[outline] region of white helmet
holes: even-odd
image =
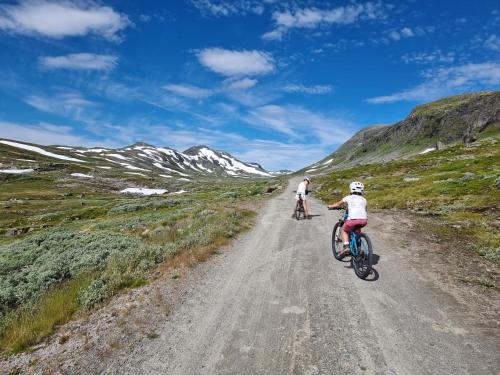
[[[364,192],[364,187],[363,183],[356,181],[352,181],[349,186],[350,188],[350,192],[353,193],[358,193],[363,194]]]
[[[304,177],[304,181],[307,180],[310,184],[310,178],[307,176]]]

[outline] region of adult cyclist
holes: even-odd
[[[297,189],[295,199],[298,201],[302,197],[305,214],[306,219],[310,219],[309,215],[308,206],[307,202],[306,197],[308,191],[308,187],[310,183],[310,181],[309,177],[304,177],[304,180],[300,182]],[[295,212],[296,206],[295,204],[292,216],[293,219],[295,216]]]

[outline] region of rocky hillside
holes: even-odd
[[[488,129],[500,127],[500,91],[468,94],[450,97],[416,107],[407,118],[393,125],[379,125],[366,128],[357,133],[336,151],[320,161],[307,168],[307,173],[320,173],[333,169],[348,167],[356,165],[380,162],[396,159],[407,158],[417,154],[432,151],[438,146],[450,144],[464,139],[472,141]]]
[[[74,168],[81,169],[80,177],[91,176],[96,173],[117,176],[133,175],[146,177],[151,176],[176,179],[189,179],[199,177],[271,177],[270,173],[263,169],[259,164],[242,162],[226,152],[213,150],[206,146],[196,146],[182,152],[169,148],[158,147],[143,143],[138,143],[122,148],[113,149],[107,148],[91,148],[56,146],[42,146],[4,139],[0,139],[0,173],[28,173],[34,170],[43,170],[54,168],[56,164],[70,165]]]

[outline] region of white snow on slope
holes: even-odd
[[[189,175],[172,169],[167,167],[162,166],[160,163],[153,163],[153,165],[157,167],[168,171],[171,172],[179,174],[183,176],[189,177]]]
[[[433,146],[432,148],[428,148],[419,153],[420,154],[425,154],[429,152],[435,151],[435,149]]]
[[[123,163],[119,163],[122,165],[126,168],[128,169],[135,170],[145,171],[150,172],[150,170],[145,169],[130,165],[131,164]]]
[[[94,178],[92,177],[94,176],[85,174],[79,173],[71,173],[71,176],[82,178]]]
[[[204,170],[210,173],[213,173],[214,171],[210,169],[205,167],[201,164],[198,163],[196,164],[199,169]]]
[[[29,145],[19,143],[10,141],[0,140],[0,144],[1,143],[14,147],[38,153],[47,156],[63,160],[79,162],[87,162],[82,160],[69,157],[63,155],[55,154],[51,152],[49,152],[41,148]]]
[[[111,167],[107,166],[97,166],[97,168],[104,169],[111,169]]]
[[[111,150],[107,149],[99,148],[94,148],[96,149],[79,150],[77,150],[78,152],[85,153],[97,153],[108,152]]]
[[[146,195],[163,194],[167,192],[169,190],[163,189],[159,189],[139,188],[127,188],[120,191],[122,193],[126,193],[139,194]]]
[[[32,169],[8,169],[6,170],[0,170],[0,173],[13,174],[17,174],[30,173],[35,171]]]
[[[186,193],[188,192],[185,190],[180,190],[175,192],[170,193],[170,195],[176,195]]]
[[[118,159],[125,160],[129,160],[129,158],[125,157],[124,156],[119,154],[111,153],[112,154],[108,154],[105,156],[110,156]]]
[[[248,166],[236,160],[237,159],[227,157],[227,159],[224,157],[219,157],[216,153],[211,150],[207,148],[201,148],[198,153],[198,155],[203,156],[210,160],[214,162],[218,162],[220,166],[224,168],[227,171],[231,171],[235,172],[242,171],[252,174],[257,174],[263,176],[270,176],[270,174]]]
[[[143,173],[133,172],[123,172],[126,174],[135,175],[144,176],[144,177],[147,175],[141,174]]]
[[[327,160],[327,161],[323,163],[323,165],[327,165],[331,163],[332,161],[333,163],[333,159],[331,159]]]

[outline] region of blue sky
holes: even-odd
[[[0,136],[44,144],[119,146],[141,141],[182,150],[199,143],[230,152],[243,160],[259,162],[268,170],[300,168],[326,156],[361,128],[372,124],[393,123],[405,117],[415,105],[448,95],[478,90],[491,90],[500,88],[500,9],[496,0],[481,0],[471,5],[470,1],[288,1],[266,0],[74,1],[23,0],[0,2]]]

